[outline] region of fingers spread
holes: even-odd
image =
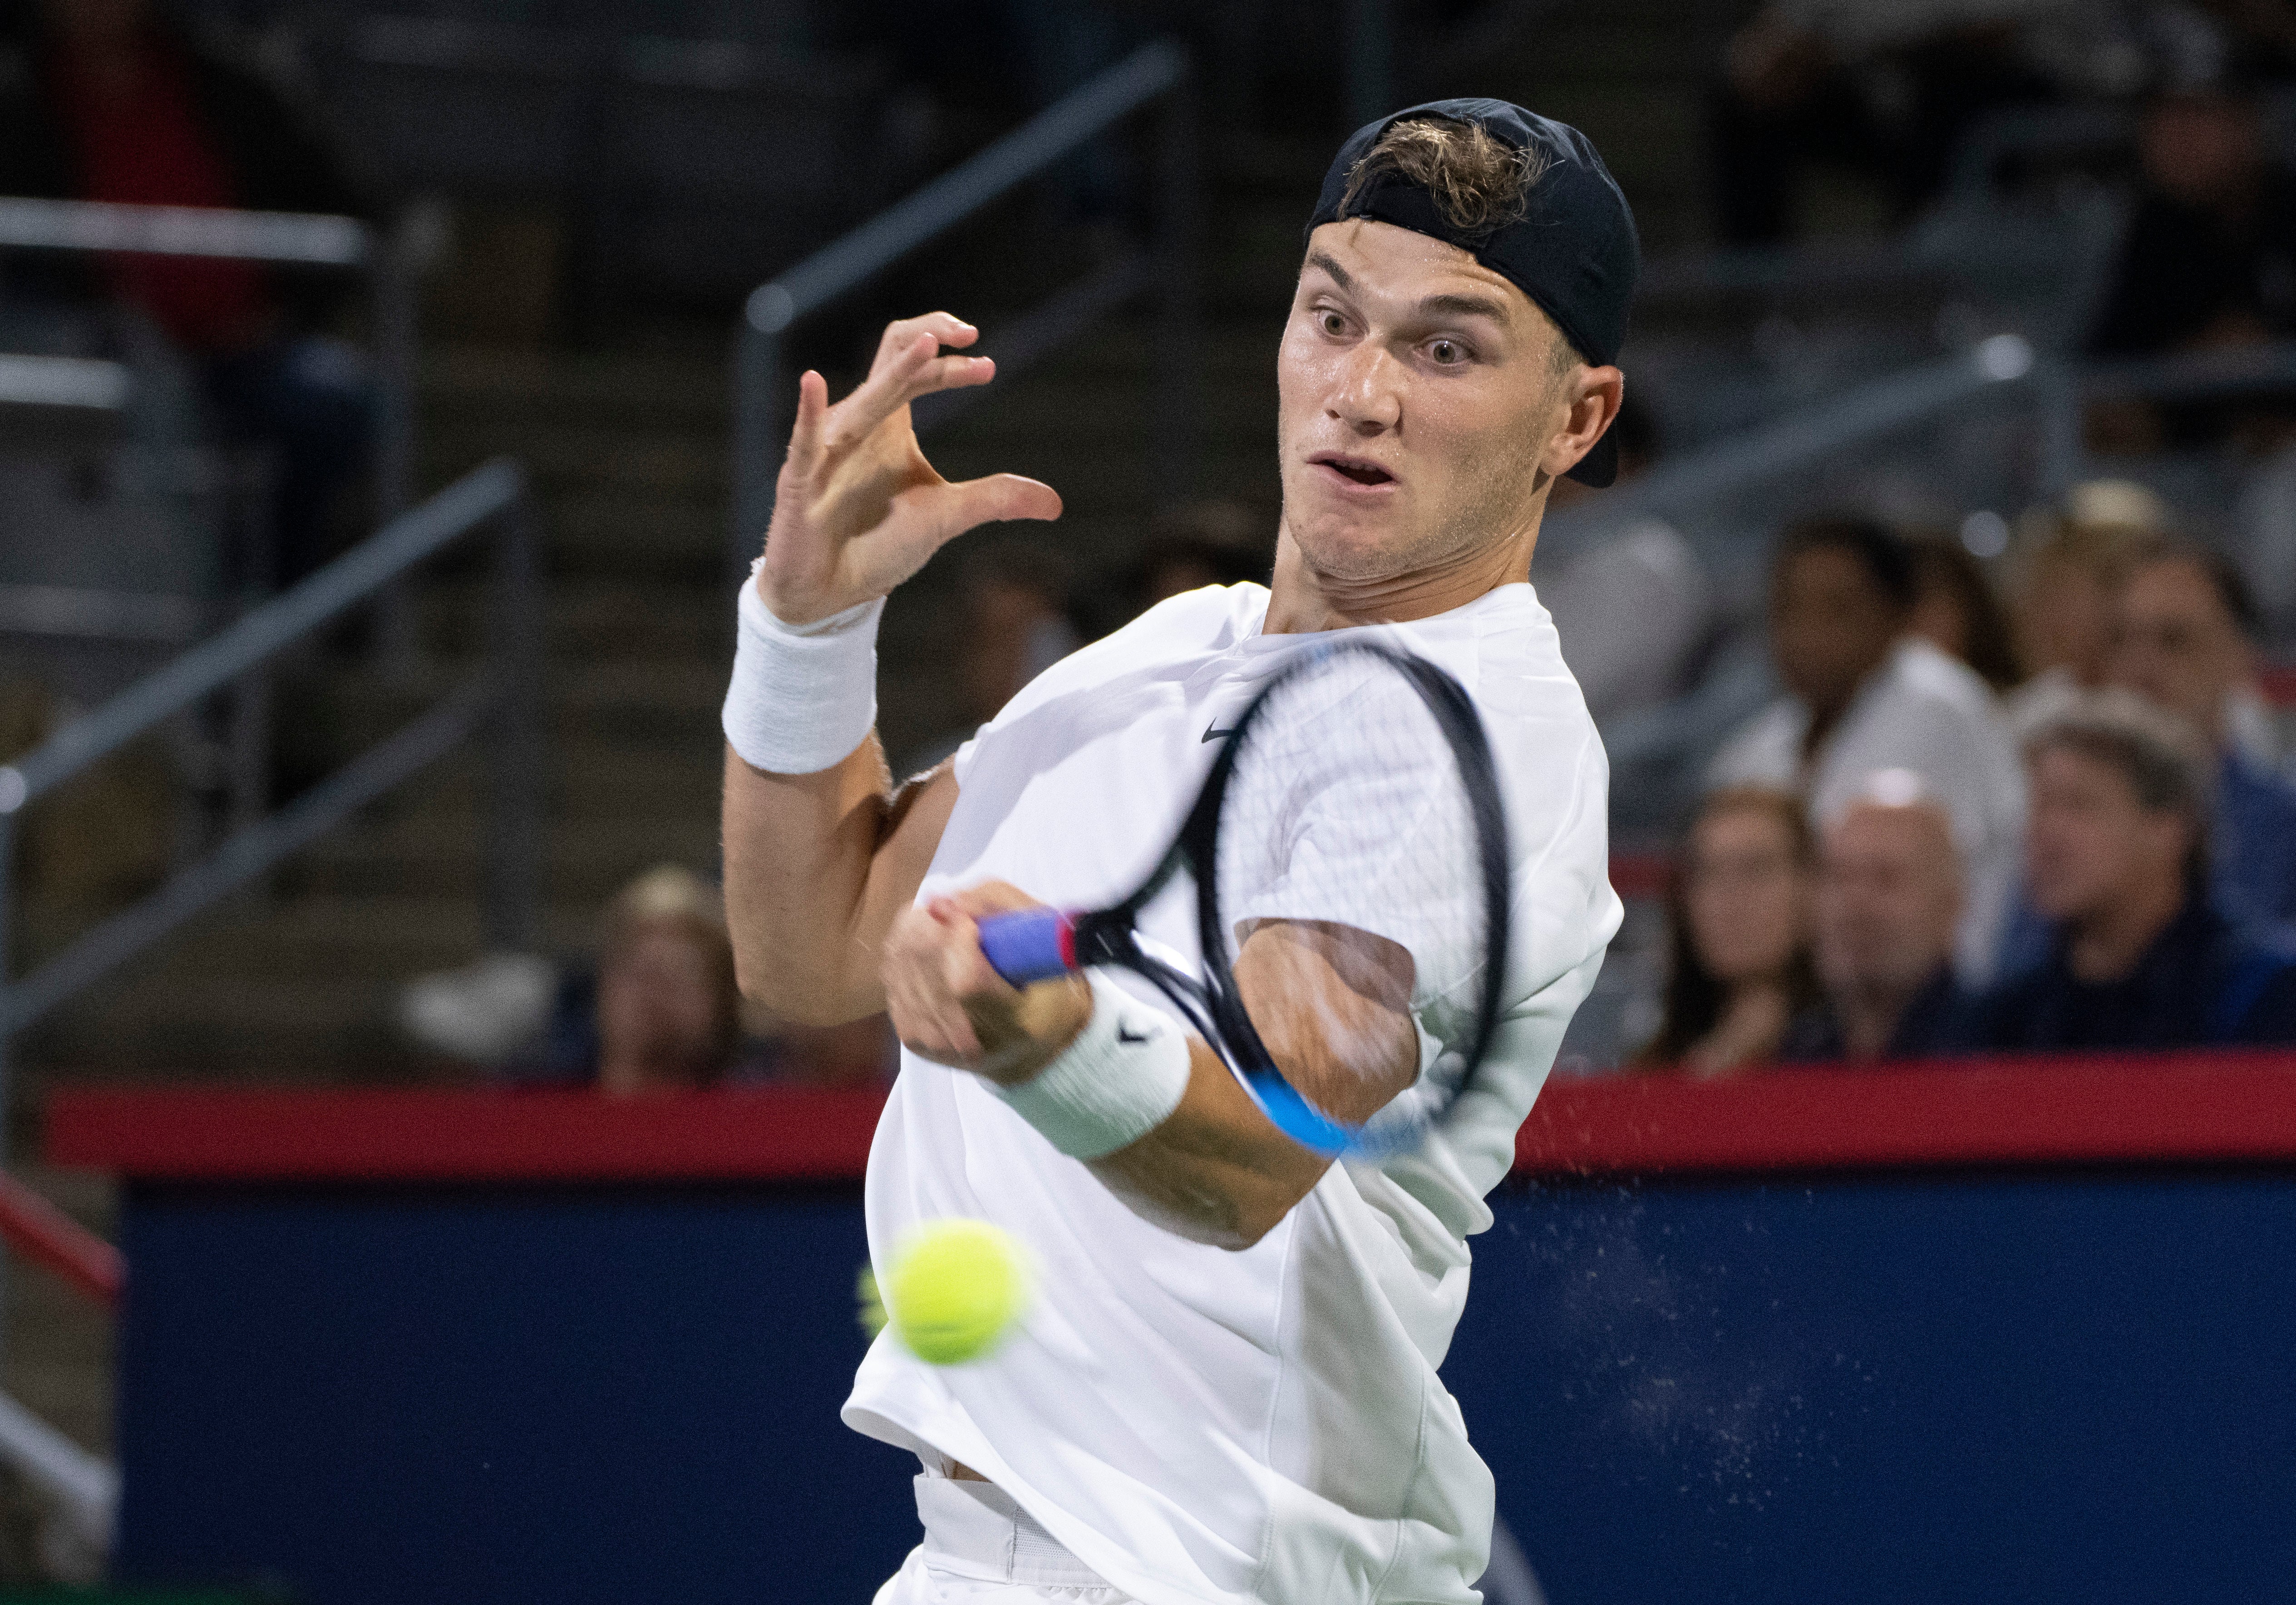
[[[872,432],[910,398],[910,386],[939,349],[934,335],[920,332],[903,346],[880,356],[864,382],[832,410],[828,430],[828,451],[833,455],[840,455]]]

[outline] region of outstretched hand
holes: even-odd
[[[939,354],[943,347],[965,348],[978,340],[978,330],[946,312],[891,323],[863,384],[832,407],[823,375],[809,370],[800,380],[798,411],[758,578],[761,600],[784,623],[804,625],[886,594],[955,536],[989,520],[1058,518],[1062,502],[1049,486],[1018,475],[998,474],[952,484],[935,471],[918,446],[911,419],[911,402],[935,391],[985,384],[996,374],[991,358]]]

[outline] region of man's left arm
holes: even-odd
[[[1316,1107],[1341,1121],[1362,1122],[1413,1084],[1419,1070],[1419,1036],[1408,1009],[1414,963],[1407,951],[1388,938],[1329,921],[1265,920],[1249,932],[1236,956],[1235,982],[1262,1040],[1286,1078]],[[924,1058],[978,1075],[1004,1089],[1022,1089],[1064,1054],[1094,1021],[1095,991],[1075,976],[1015,990],[996,976],[980,950],[977,920],[990,913],[1037,906],[1011,886],[993,882],[917,905],[900,917],[884,948],[887,1004],[903,1043]],[[1207,1042],[1188,1036],[1185,1082],[1169,1113],[1136,1138],[1086,1161],[1098,1178],[1137,1215],[1190,1240],[1237,1250],[1255,1244],[1314,1188],[1331,1163],[1275,1128]]]

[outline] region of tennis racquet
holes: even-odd
[[[1122,967],[1151,981],[1222,1058],[1275,1125],[1305,1147],[1332,1158],[1392,1153],[1414,1145],[1471,1083],[1488,1051],[1500,1011],[1507,954],[1509,888],[1505,820],[1489,744],[1472,700],[1448,674],[1396,648],[1365,641],[1317,645],[1286,663],[1223,732],[1215,722],[1203,739],[1225,741],[1170,848],[1134,893],[1106,908],[1086,911],[1031,910],[988,917],[979,927],[983,954],[1006,982],[1019,987],[1095,965]],[[1412,955],[1411,1012],[1420,1029],[1421,1067],[1416,1081],[1360,1126],[1318,1110],[1288,1082],[1264,1044],[1233,974],[1237,953],[1253,928],[1266,920],[1333,921],[1395,941]],[[1194,975],[1144,944],[1135,922],[1151,902],[1184,873],[1193,884],[1201,967]]]

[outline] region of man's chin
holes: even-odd
[[[1309,569],[1316,574],[1335,579],[1363,581],[1386,578],[1411,569],[1414,543],[1396,520],[1359,516],[1349,518],[1327,518],[1290,529],[1292,538]]]

